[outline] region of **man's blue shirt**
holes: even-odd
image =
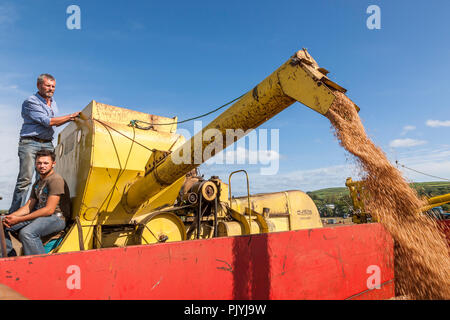
[[[22,117],[24,121],[20,134],[21,137],[35,137],[40,139],[49,140],[53,139],[54,130],[50,124],[50,119],[54,117],[57,112],[57,105],[54,99],[51,100],[51,107],[48,106],[45,99],[38,93],[36,93],[25,100],[22,105]]]

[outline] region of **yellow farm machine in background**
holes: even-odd
[[[372,216],[365,208],[364,199],[368,196],[364,188],[364,181],[354,181],[349,177],[346,181],[346,186],[348,187],[351,199],[352,199],[353,211],[352,222],[357,223],[378,222],[377,218]],[[434,197],[424,198],[424,200],[427,204],[420,208],[419,212],[427,213],[438,220],[442,220],[441,219],[440,215],[436,215],[431,209],[438,207],[450,202],[450,194],[445,194],[437,196]]]
[[[352,201],[353,209],[352,218],[352,222],[357,224],[362,223],[374,222],[378,222],[377,218],[372,216],[369,212],[367,212],[365,208],[364,199],[366,196],[363,182],[359,181],[353,181],[351,177],[347,178],[347,179],[345,184],[349,190],[350,197]]]

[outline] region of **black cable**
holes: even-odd
[[[155,149],[151,149],[142,144],[138,142],[133,138],[131,138],[123,133],[105,123],[97,119],[93,118],[93,120],[98,122],[104,126],[118,133],[128,139],[135,143],[152,152],[156,151]]]
[[[113,127],[107,124],[100,120],[93,118],[93,120],[98,122],[106,128],[114,131],[128,139],[132,141],[132,144],[129,152],[127,158],[125,165],[125,168],[121,168],[114,184],[111,190],[108,194],[105,199],[102,203],[99,208],[101,208],[111,194],[110,201],[112,197],[111,193],[114,189],[119,179],[125,170],[134,142],[135,143],[152,152],[156,151],[155,149],[151,149],[140,143],[135,140],[135,133],[134,129],[136,128],[145,130],[149,130],[154,125],[170,125],[183,123],[204,117],[213,113],[217,111],[242,98],[245,94],[240,96],[213,110],[199,116],[176,122],[168,123],[154,124],[139,120],[131,120],[129,125],[133,128],[133,139]],[[144,123],[149,125],[149,127],[145,128],[138,125],[137,122]],[[98,216],[99,212],[97,212],[94,219]],[[120,160],[118,157],[120,167],[121,167]]]
[[[401,166],[405,168],[418,173],[421,174],[431,177],[443,180],[450,181],[450,179],[440,177],[427,174],[411,168],[404,166],[406,165],[400,164],[396,159],[396,164]]]
[[[130,121],[130,125],[143,130],[147,130],[151,129],[154,125],[170,125],[179,124],[198,119],[209,115],[221,109],[238,100],[244,96],[245,94],[242,95],[211,111],[201,115],[191,118],[190,118],[180,121],[168,123],[151,123],[140,120],[132,120]],[[141,123],[149,125],[148,127],[142,127],[137,124],[138,122]]]
[[[215,109],[211,111],[196,117],[191,118],[180,121],[168,123],[163,123],[155,124],[147,122],[140,120],[131,120],[129,126],[140,129],[145,130],[149,130],[155,125],[170,125],[183,123],[204,117],[213,113],[217,111],[242,98],[245,94],[240,96]],[[118,133],[128,139],[150,151],[154,152],[156,149],[151,149],[129,137],[123,133],[112,127],[100,120],[93,118],[93,120],[98,122],[104,126]],[[149,125],[148,127],[142,127],[136,122],[143,123]]]

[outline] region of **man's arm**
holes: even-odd
[[[50,126],[59,126],[71,121],[75,120],[76,118],[80,113],[81,112],[76,112],[69,115],[58,117],[54,117],[50,119]]]
[[[56,207],[59,203],[60,197],[59,195],[50,195],[47,200],[46,206],[33,212],[32,213],[20,216],[16,215],[9,215],[4,218],[4,223],[8,228],[20,222],[31,220],[40,217],[44,217],[51,216],[55,211]]]
[[[20,208],[16,211],[12,213],[11,212],[11,216],[21,216],[28,215],[32,210],[35,207],[37,199],[31,197],[26,203],[25,205]]]
[[[51,118],[46,114],[40,110],[37,104],[34,101],[28,100],[23,103],[23,111],[34,121],[42,125],[47,127],[52,126],[59,126],[71,121],[75,120],[80,113],[81,112],[76,112],[71,114],[59,117],[55,117]]]

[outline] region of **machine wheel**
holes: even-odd
[[[139,244],[148,244],[181,241],[186,240],[186,229],[180,218],[174,214],[169,212],[155,212],[141,221],[137,233]]]

